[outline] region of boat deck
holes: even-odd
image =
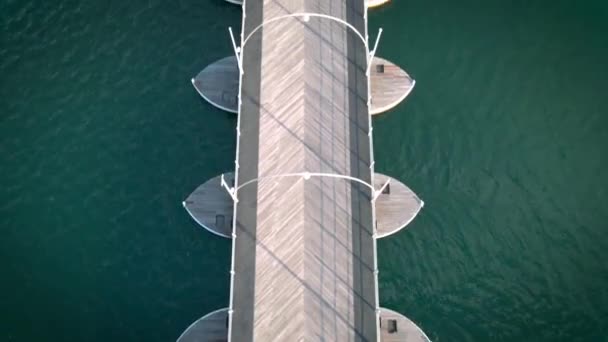
[[[212,312],[204,316],[193,323],[185,330],[177,340],[177,342],[223,342],[227,341],[228,329],[228,308],[224,308]]]
[[[212,105],[220,109],[236,114],[238,111],[239,72],[237,61],[235,56],[230,56],[221,59],[211,64],[204,69],[194,78],[191,81],[194,87],[203,98]]]
[[[378,238],[386,237],[395,233],[406,227],[417,215],[425,203],[409,188],[404,184],[393,178],[382,174],[376,173],[374,179],[376,189],[379,189],[390,178],[390,184],[379,197],[376,201],[376,217]]]
[[[381,308],[381,342],[430,342],[430,340],[422,330],[413,322],[402,314],[386,308]]]
[[[196,190],[183,201],[183,206],[195,221],[204,228],[213,233],[225,237],[230,237],[232,231],[233,215],[233,201],[225,189],[221,187],[220,180],[221,176],[217,176],[209,180],[195,189]],[[234,183],[234,173],[227,173],[224,180],[229,184]]]
[[[381,114],[393,108],[402,102],[408,96],[415,86],[415,80],[411,78],[407,72],[395,64],[381,57],[373,57],[370,73],[370,85],[372,93],[371,100],[372,102],[370,112],[373,115]]]

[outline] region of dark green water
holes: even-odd
[[[208,63],[232,53],[226,27],[240,25],[240,10],[219,0],[189,1],[2,1],[0,5],[0,270],[0,341],[174,341],[193,320],[228,303],[230,243],[198,228],[181,206],[181,201],[201,182],[233,167],[235,116],[215,110],[200,99],[188,80]],[[385,29],[378,54],[401,65],[419,81],[414,92],[395,110],[374,120],[376,170],[403,180],[427,202],[424,211],[407,230],[379,242],[381,304],[404,313],[419,324],[434,341],[608,341],[608,62],[608,6],[605,1],[414,1],[398,0],[370,14],[370,35],[381,25]]]

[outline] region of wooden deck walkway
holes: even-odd
[[[428,342],[430,341],[421,329],[413,322],[403,315],[389,309],[384,308],[380,308],[380,327],[381,333],[380,338],[380,342]],[[213,312],[196,321],[187,328],[178,339],[177,342],[226,342],[228,337],[228,328],[227,324],[228,316],[228,308],[224,308]]]
[[[238,86],[239,73],[236,57],[230,56],[221,59],[209,65],[192,79],[192,84],[200,95],[211,104],[216,107],[235,114],[238,112]],[[403,101],[410,93],[414,87],[415,82],[408,73],[393,63],[380,57],[374,57],[370,71],[372,99],[371,115],[375,115],[383,113],[393,108]]]
[[[378,198],[376,202],[376,219],[379,239],[394,234],[407,226],[415,217],[423,206],[423,201],[410,189],[398,180],[379,173],[375,173],[374,180],[374,188],[379,189],[390,178],[390,184]],[[184,206],[188,212],[200,225],[218,235],[230,238],[233,208],[233,201],[220,184],[220,176],[216,176],[198,187],[184,202]],[[234,173],[224,173],[226,181],[230,184],[234,179]]]
[[[243,35],[249,38],[242,50],[244,72],[241,85],[242,95],[239,122],[237,185],[249,183],[238,190],[234,246],[234,270],[231,303],[233,311],[230,326],[231,342],[320,340],[333,341],[377,341],[379,332],[376,316],[377,298],[371,193],[369,188],[344,179],[324,177],[277,177],[284,174],[314,172],[354,176],[370,184],[372,175],[367,98],[367,51],[363,41],[340,20],[348,21],[359,33],[366,31],[364,0],[264,0],[245,1]],[[279,17],[305,12],[331,16],[337,20],[318,17]],[[262,30],[254,31],[264,20]]]

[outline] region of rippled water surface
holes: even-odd
[[[232,52],[226,26],[240,27],[240,10],[220,0],[188,1],[11,1],[0,2],[0,264],[0,341],[173,341],[195,318],[228,304],[230,243],[198,228],[181,207],[181,201],[201,182],[233,167],[235,116],[214,109],[199,98],[188,80],[204,66]],[[381,25],[385,30],[377,54],[402,66],[417,79],[417,86],[405,103],[374,121],[376,170],[401,179],[426,200],[425,208],[409,229],[379,242],[381,305],[400,311],[418,323],[434,341],[606,341],[608,332],[608,129],[608,7],[604,1],[396,1],[370,13],[370,35]]]

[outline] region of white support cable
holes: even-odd
[[[378,34],[377,34],[373,50],[367,54],[369,54],[368,66],[367,64],[366,74],[369,78],[370,74],[370,70],[379,42],[380,38],[382,34],[383,30],[382,28],[379,28]],[[371,102],[371,98],[368,98],[368,102],[372,103]]]
[[[231,27],[228,28],[229,31],[231,40],[237,61],[237,63],[239,68],[240,74],[243,74],[243,68],[241,56],[241,48],[237,46],[234,37],[233,32]]]
[[[236,197],[235,191],[234,187],[230,187],[225,180],[224,175],[223,173],[221,176],[221,186],[225,188],[225,189],[229,194],[235,203],[235,204],[238,203],[238,199]]]
[[[374,196],[372,200],[375,204],[375,202],[377,199],[382,193],[385,188],[389,185],[390,181],[390,177],[389,177],[384,184],[383,184],[379,190],[375,190]]]

